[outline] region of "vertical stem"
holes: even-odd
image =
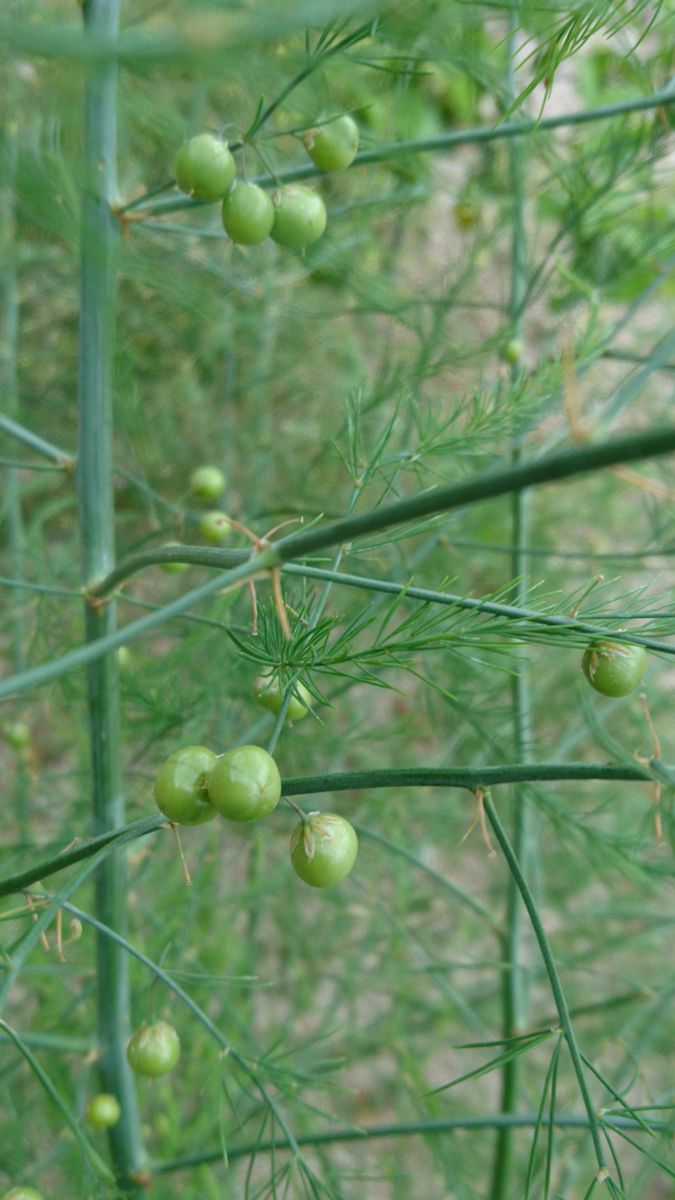
[[[84,584],[87,588],[114,566],[114,514],[112,484],[112,381],[114,338],[116,228],[109,206],[116,193],[116,120],[117,68],[112,60],[95,63],[85,79],[85,182],[82,211],[81,276],[79,347],[79,402],[78,493],[82,539]],[[118,1097],[122,1113],[120,1122],[109,1132],[113,1166],[123,1188],[139,1180],[144,1158],[139,1138],[139,1123],[133,1079],[124,1054],[129,1032],[129,999],[127,959],[120,947],[107,937],[97,937],[97,1021],[102,1087]],[[124,824],[124,800],[121,783],[119,699],[116,658],[113,652],[93,662],[87,671],[94,824],[96,834]],[[114,855],[99,867],[96,877],[96,913],[101,922],[125,936],[127,876],[125,855]],[[118,30],[118,0],[86,0],[84,7],[85,33],[99,37],[115,37]],[[116,611],[112,602],[102,610],[85,605],[86,638],[89,642],[115,631]]]
[[[505,933],[502,943],[502,1028],[504,1037],[510,1038],[525,1030],[527,1017],[526,981],[524,977],[526,952],[523,936],[524,912],[516,880],[510,875],[506,905]],[[521,139],[513,138],[509,142],[512,218],[511,275],[509,311],[509,338],[520,342],[523,304],[527,285],[526,244],[524,217],[523,158],[524,147]],[[512,535],[511,576],[516,582],[513,602],[519,606],[526,603],[528,580],[529,495],[526,491],[515,492],[511,500]],[[512,679],[511,692],[515,762],[528,761],[531,727],[531,708],[527,658],[524,653],[520,659],[518,672]],[[513,1192],[511,1179],[513,1162],[514,1130],[506,1124],[498,1132],[495,1150],[491,1196],[495,1200],[506,1200]],[[513,791],[514,814],[513,835],[515,854],[520,861],[525,861],[529,836],[528,802],[525,788],[517,787]],[[510,1114],[516,1112],[521,1062],[517,1056],[502,1067],[500,1112]],[[514,9],[510,14],[508,43],[507,104],[516,96],[515,59],[517,48],[518,12]],[[523,438],[515,437],[510,460],[517,466],[523,459]],[[517,361],[509,367],[513,383],[522,369]]]
[[[15,247],[16,231],[15,208],[15,184],[17,160],[17,119],[14,114],[19,110],[18,89],[9,75],[5,96],[8,118],[3,139],[2,172],[3,180],[0,190],[0,260],[2,267],[0,286],[0,305],[2,314],[0,332],[0,388],[7,417],[16,418],[18,414],[18,391],[16,361],[19,309],[17,289]],[[7,512],[9,557],[12,579],[21,580],[23,572],[23,550],[24,532],[18,469],[9,466],[6,470],[5,503]],[[27,801],[29,776],[25,757],[21,753],[16,756],[15,809],[19,836],[22,842],[28,841]],[[11,633],[11,654],[13,670],[17,673],[25,669],[25,626],[23,604],[15,603],[12,610]]]
[[[548,939],[539,915],[532,893],[524,876],[514,848],[509,841],[490,796],[486,794],[484,801],[486,815],[506,860],[513,880],[527,912],[540,950],[556,1007],[560,1026],[565,1037],[577,1082],[586,1113],[600,1176],[606,1179],[606,1165],[598,1116],[589,1092],[582,1061],[562,984]],[[490,1192],[492,1200],[496,1193]],[[518,1194],[515,1189],[510,1195]]]

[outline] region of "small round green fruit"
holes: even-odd
[[[28,1186],[18,1186],[11,1189],[3,1195],[2,1200],[43,1200],[42,1194],[35,1188]]]
[[[214,510],[203,514],[199,522],[198,528],[202,539],[212,545],[221,545],[227,538],[231,530],[231,525],[226,513]]]
[[[357,124],[351,116],[347,114],[309,131],[303,136],[303,143],[311,159],[321,170],[329,172],[347,168],[353,161],[358,151],[359,141],[359,132]]]
[[[152,1024],[142,1025],[132,1036],[127,1045],[127,1059],[132,1070],[139,1075],[155,1078],[169,1073],[177,1064],[181,1050],[179,1037],[175,1029],[168,1022],[158,1021]]]
[[[352,825],[340,815],[331,813],[310,813],[307,821],[301,821],[293,831],[290,844],[292,865],[297,875],[309,885],[318,888],[325,888],[341,882],[352,871],[358,852],[358,838]]]
[[[26,749],[29,745],[31,740],[31,733],[29,725],[22,721],[9,722],[2,726],[1,734],[6,743],[14,750],[19,751]]]
[[[323,234],[327,222],[326,210],[321,196],[310,188],[300,185],[288,185],[277,190],[273,198],[275,212],[271,236],[278,243],[291,249],[303,249],[317,241]]]
[[[524,349],[523,344],[520,340],[512,339],[504,346],[503,353],[503,358],[509,365],[516,366],[520,365],[522,361],[524,353]]]
[[[233,242],[246,245],[258,244],[267,238],[271,232],[275,216],[273,203],[268,193],[257,185],[246,181],[236,180],[228,191],[223,201],[222,210],[223,227]]]
[[[91,1098],[87,1106],[86,1115],[88,1121],[93,1127],[104,1129],[111,1128],[118,1123],[121,1115],[120,1105],[116,1097],[109,1093],[99,1093]]]
[[[207,786],[211,772],[217,760],[215,753],[203,746],[189,746],[177,750],[164,762],[155,779],[154,796],[157,806],[171,821],[179,824],[194,825],[209,821],[218,814],[209,801]]]
[[[235,162],[226,142],[209,133],[203,133],[189,139],[180,148],[176,156],[174,167],[174,176],[179,189],[191,196],[204,201],[216,201],[223,197],[234,178],[236,169]]]
[[[190,476],[190,490],[197,499],[207,502],[212,502],[218,499],[225,489],[226,479],[223,471],[214,466],[205,465],[195,469]]]
[[[266,676],[259,676],[255,683],[256,700],[260,706],[275,714],[279,712],[282,706],[284,698],[284,693],[278,676],[274,674]],[[298,721],[307,716],[311,706],[312,696],[306,687],[300,682],[296,681],[290,701],[285,715],[289,721]]]
[[[648,656],[644,647],[636,644],[626,644],[607,641],[598,641],[590,644],[584,653],[581,666],[587,679],[596,690],[604,695],[612,697],[622,697],[639,685],[645,673],[648,662]]]
[[[208,791],[210,802],[222,815],[231,820],[241,822],[257,820],[268,815],[278,804],[281,794],[281,779],[274,759],[261,747],[254,745],[238,746],[218,758],[209,778]]]
[[[130,669],[132,665],[133,657],[131,650],[126,645],[122,645],[116,649],[116,658],[118,670],[121,675],[126,674]]]

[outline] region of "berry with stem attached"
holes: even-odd
[[[179,1038],[175,1029],[168,1023],[160,1020],[154,1023],[142,1025],[131,1037],[127,1045],[127,1059],[132,1070],[137,1074],[153,1078],[162,1076],[170,1072],[177,1064],[181,1050]]]
[[[247,822],[267,816],[278,804],[281,794],[281,779],[274,759],[261,747],[254,745],[243,745],[229,751],[218,758],[209,778],[208,791],[210,802],[224,817],[237,822]]]
[[[222,210],[223,227],[233,242],[248,245],[258,244],[267,238],[271,232],[275,217],[274,205],[268,193],[255,184],[241,180],[236,180],[229,189],[223,201]]]
[[[307,131],[303,138],[303,143],[311,159],[321,170],[329,172],[344,169],[352,163],[358,151],[359,139],[358,125],[350,115],[345,114],[340,117],[321,126]]]
[[[290,849],[292,865],[297,875],[309,885],[318,888],[325,888],[341,882],[352,871],[358,852],[358,838],[352,825],[337,813],[311,813],[296,826],[291,837]]]
[[[174,175],[178,187],[187,194],[203,201],[216,201],[223,197],[234,178],[236,169],[235,162],[226,142],[209,133],[204,133],[195,136],[185,142],[178,151],[174,165]]]
[[[217,814],[209,801],[207,787],[210,774],[217,760],[215,753],[203,746],[189,746],[177,750],[167,759],[158,772],[154,786],[154,798],[158,807],[172,822],[188,825],[201,824],[214,818]]]
[[[203,514],[199,522],[199,532],[203,540],[213,545],[220,545],[226,540],[232,528],[230,521],[226,514],[217,510],[213,510]]]
[[[589,645],[582,658],[582,668],[586,677],[594,688],[605,696],[622,697],[639,685],[646,670],[648,658],[645,648],[636,644],[625,644],[608,641],[597,641]]]
[[[278,189],[273,198],[274,206],[274,221],[271,233],[273,240],[286,247],[294,249],[303,249],[318,240],[325,230],[327,217],[325,207],[321,196],[310,188],[300,185],[291,185]]]

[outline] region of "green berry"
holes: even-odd
[[[117,648],[116,655],[117,666],[120,674],[125,674],[128,672],[132,665],[133,658],[132,653],[128,647],[124,645]]]
[[[13,722],[9,722],[3,726],[1,732],[4,739],[11,748],[18,751],[27,748],[31,740],[31,733],[30,728],[24,721],[17,721]]]
[[[647,667],[648,659],[646,650],[642,646],[634,644],[625,644],[608,641],[597,641],[589,645],[582,658],[582,668],[586,677],[595,689],[606,696],[619,697],[626,695],[640,684]]]
[[[158,807],[170,820],[179,824],[192,825],[200,824],[210,820],[217,815],[209,801],[207,787],[210,774],[218,758],[211,750],[201,746],[189,746],[177,750],[164,762],[157,775],[154,786],[154,798]]]
[[[158,1021],[153,1024],[141,1026],[132,1036],[127,1045],[127,1059],[133,1071],[138,1074],[149,1077],[159,1077],[170,1072],[179,1060],[181,1050],[179,1037],[175,1029],[165,1021]]]
[[[187,194],[203,201],[216,201],[224,196],[235,175],[235,162],[226,142],[209,133],[204,133],[187,140],[179,150],[175,160],[174,173],[178,187]]]
[[[226,232],[234,243],[250,245],[260,243],[270,235],[274,221],[274,206],[268,193],[258,186],[249,182],[236,180],[225,196],[222,207],[222,221]]]
[[[341,882],[352,870],[358,853],[358,838],[352,825],[340,815],[331,813],[311,813],[307,821],[301,821],[294,830],[291,839],[291,859],[294,870],[303,881],[316,888],[325,888]]]
[[[255,692],[257,701],[260,706],[275,714],[279,712],[282,706],[284,695],[278,676],[273,675],[259,677],[255,683]],[[312,698],[311,694],[303,684],[296,681],[286,714],[288,721],[297,721],[307,716],[311,705]]]
[[[210,802],[222,815],[231,820],[241,822],[256,820],[268,815],[278,804],[281,794],[281,780],[275,761],[263,748],[253,745],[238,746],[218,758],[209,778],[208,791]]]
[[[88,1122],[96,1128],[110,1128],[118,1123],[121,1115],[120,1104],[114,1095],[107,1093],[101,1093],[92,1097],[88,1104],[86,1114]]]
[[[199,522],[199,532],[203,540],[213,545],[219,545],[226,540],[230,532],[231,528],[230,522],[226,514],[215,510],[204,513]]]
[[[325,230],[327,217],[325,207],[321,196],[311,189],[301,185],[289,185],[278,190],[273,197],[275,213],[271,235],[274,240],[285,247],[296,249],[303,249],[318,240]]]
[[[524,348],[521,341],[514,339],[506,344],[503,350],[503,357],[506,362],[512,366],[516,366],[520,364],[523,358]]]
[[[304,145],[312,161],[323,171],[332,171],[344,169],[352,163],[358,151],[359,139],[358,127],[352,117],[346,114],[334,120],[309,131],[303,137]]]
[[[203,501],[210,502],[217,500],[224,490],[226,481],[223,471],[213,466],[205,465],[195,469],[190,476],[190,490],[195,497]]]

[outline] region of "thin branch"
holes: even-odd
[[[380,769],[286,778],[282,782],[282,794],[289,797],[343,791],[394,789],[411,787],[460,788],[474,793],[478,788],[488,789],[500,784],[583,781],[650,782],[654,779],[649,768],[636,764],[545,763],[537,764],[521,763],[475,768],[424,768]],[[160,814],[155,814],[82,842],[67,851],[54,855],[0,882],[0,897],[22,891],[33,883],[87,858],[103,847],[116,842],[121,846],[134,839],[146,836],[166,824],[166,818]],[[667,766],[659,762],[659,771],[671,784],[675,783],[675,766]]]
[[[606,1162],[602,1145],[600,1121],[589,1093],[580,1052],[577,1044],[563,987],[548,939],[532,894],[489,794],[486,794],[484,802],[487,816],[496,838],[501,848],[531,921],[533,931],[537,941],[556,1006],[559,1021],[566,1040],[587,1118],[599,1171],[606,1171]]]
[[[649,95],[577,112],[561,114],[553,117],[492,125],[457,131],[453,130],[428,138],[399,141],[359,152],[349,168],[393,160],[406,155],[447,152],[461,145],[480,144],[608,119],[634,112],[670,106],[675,100],[675,89],[669,87]],[[144,216],[198,207],[206,203],[175,195],[152,203],[153,191],[146,194],[148,203],[143,207],[143,196],[133,200],[134,207]],[[284,183],[313,178],[324,174],[312,163],[279,170],[274,178],[269,173],[251,179],[260,186],[272,188],[280,181]]]
[[[54,462],[65,471],[73,471],[75,464],[73,456],[60,449],[44,439],[33,433],[24,426],[3,414],[0,414],[0,428],[23,444],[28,446],[44,457]]]
[[[539,1124],[547,1128],[550,1122],[546,1114],[539,1118],[537,1114],[496,1114],[485,1116],[466,1116],[432,1119],[415,1122],[394,1123],[301,1134],[296,1137],[299,1145],[323,1145],[335,1143],[365,1142],[383,1138],[407,1136],[423,1136],[443,1133],[455,1130],[468,1130],[494,1129],[506,1126],[514,1128],[532,1128]],[[167,1174],[202,1164],[223,1162],[223,1148],[219,1147],[154,1164],[152,1169],[155,1174]],[[275,1139],[227,1146],[227,1160],[231,1161],[254,1154],[287,1148],[281,1140]],[[582,1115],[555,1115],[555,1128],[589,1129],[589,1117]],[[599,1122],[605,1129],[639,1129],[639,1123],[629,1118],[605,1116]],[[671,1127],[666,1123],[651,1124],[653,1129],[666,1131]]]

